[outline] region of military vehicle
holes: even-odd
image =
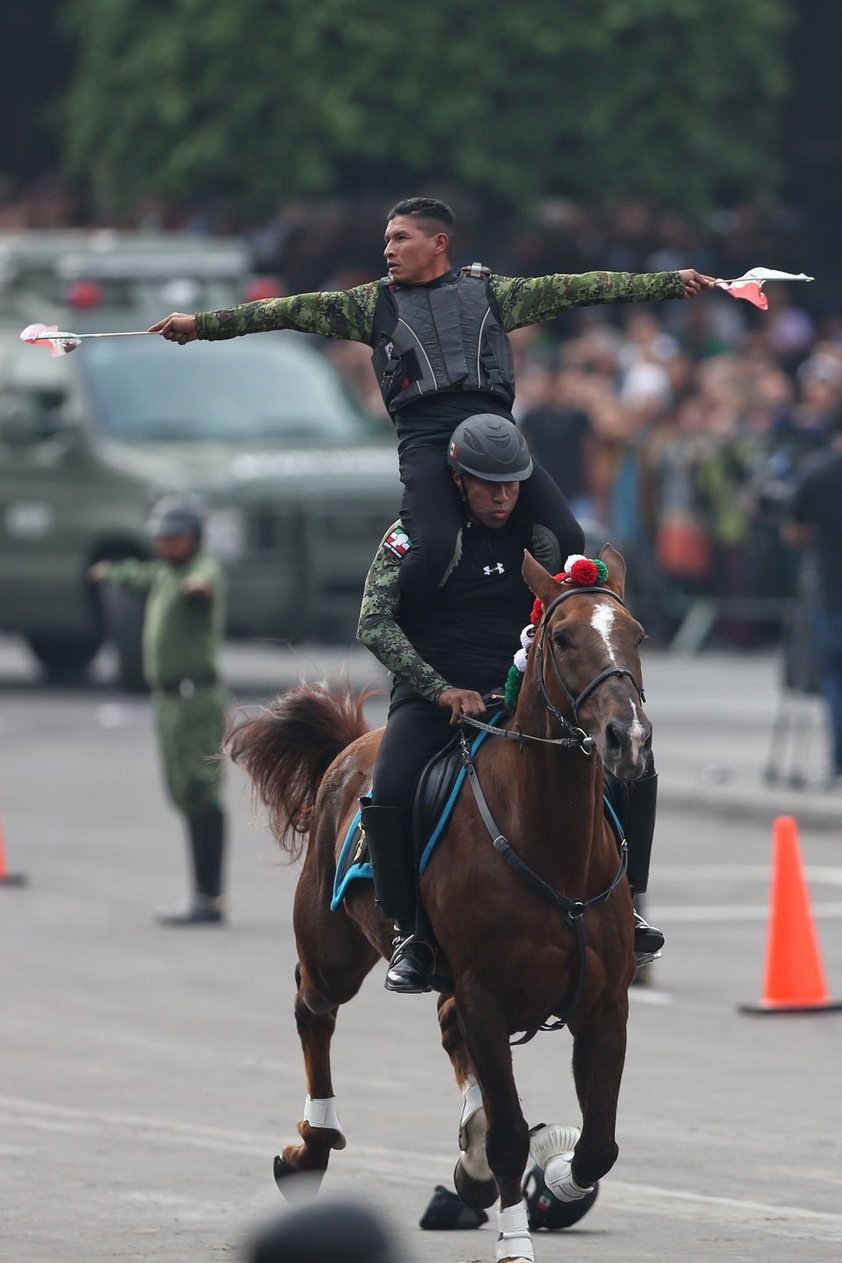
[[[79,333],[91,328],[141,328],[173,308],[191,310],[230,305],[247,295],[247,260],[241,251],[216,246],[178,250],[171,241],[129,245],[122,239],[87,253],[78,242],[18,268],[2,267],[4,240],[0,238],[0,350],[0,629],[23,636],[49,676],[62,677],[83,670],[108,635],[116,643],[121,684],[131,689],[142,686],[139,644],[143,608],[134,597],[87,580],[86,571],[95,560],[149,555],[147,524],[151,505],[165,493],[188,490],[199,493],[207,509],[206,544],[224,564],[229,582],[229,634],[284,642],[299,638],[352,638],[365,574],[380,538],[397,511],[400,495],[394,440],[387,428],[360,417],[328,362],[307,338],[287,333],[261,334],[222,343],[175,346],[155,336],[85,340],[76,351],[59,357],[18,340],[24,324],[38,319]]]

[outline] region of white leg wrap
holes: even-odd
[[[498,1237],[496,1245],[496,1257],[498,1261],[509,1259],[534,1263],[534,1252],[528,1225],[527,1207],[525,1200],[516,1205],[498,1210]]]
[[[570,1159],[566,1156],[558,1155],[550,1160],[544,1170],[544,1180],[551,1193],[561,1202],[572,1202],[580,1200],[592,1191],[593,1186],[581,1188],[572,1176]]]
[[[474,1077],[469,1077],[463,1086],[463,1106],[460,1119],[459,1136],[459,1144],[462,1149],[467,1148],[466,1136],[464,1135],[467,1124],[479,1110],[483,1108],[482,1093]]]
[[[304,1111],[304,1120],[314,1127],[334,1129],[344,1136],[336,1107],[336,1098],[313,1099],[308,1095],[306,1099]]]
[[[559,1201],[568,1202],[579,1200],[592,1191],[592,1186],[583,1188],[577,1184],[571,1173],[571,1165],[574,1149],[581,1133],[578,1127],[553,1124],[544,1127],[530,1138],[530,1156],[543,1169],[545,1184]]]
[[[461,1165],[466,1174],[476,1180],[488,1180],[492,1178],[492,1173],[488,1164],[485,1150],[486,1132],[486,1122],[481,1091],[475,1079],[471,1076],[463,1086],[463,1106],[460,1121],[458,1142],[461,1154]]]

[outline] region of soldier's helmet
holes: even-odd
[[[149,535],[153,538],[190,534],[201,537],[204,524],[204,512],[201,502],[197,496],[190,494],[175,494],[166,496],[156,503],[152,510],[148,525]]]
[[[531,1231],[544,1230],[554,1231],[569,1227],[578,1222],[592,1207],[598,1195],[599,1181],[595,1182],[591,1191],[582,1199],[572,1202],[562,1202],[555,1197],[545,1183],[542,1167],[534,1165],[527,1175],[523,1185],[523,1193],[526,1200],[529,1227]]]
[[[454,470],[490,481],[510,482],[527,480],[532,473],[533,465],[526,441],[513,422],[493,414],[477,414],[463,420],[453,432],[448,449],[448,463]]]

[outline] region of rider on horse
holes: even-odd
[[[435,951],[423,935],[416,935],[417,884],[412,827],[414,795],[420,775],[427,762],[447,744],[462,716],[480,717],[487,709],[483,696],[502,686],[534,598],[522,577],[523,539],[510,521],[523,484],[532,476],[533,464],[523,436],[508,420],[492,414],[478,414],[458,424],[449,445],[449,466],[461,499],[462,519],[454,562],[444,581],[423,606],[402,602],[399,573],[411,544],[400,520],[388,530],[367,576],[357,637],[394,676],[387,722],[375,765],[372,800],[363,800],[361,819],[374,871],[375,894],[384,912],[395,921],[397,937],[386,980],[386,989],[411,993],[430,990]],[[656,777],[654,773],[630,785],[626,829],[629,851],[629,879],[634,891],[646,890],[654,820]],[[557,553],[564,559],[582,546],[579,526],[569,536],[548,542],[545,531],[537,527],[533,545],[537,554]],[[636,914],[635,951],[648,956],[661,948],[664,936]]]

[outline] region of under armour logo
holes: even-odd
[[[502,574],[506,572],[503,564],[498,562],[493,566],[487,566],[483,567],[483,572],[486,576],[490,576],[494,573]]]

